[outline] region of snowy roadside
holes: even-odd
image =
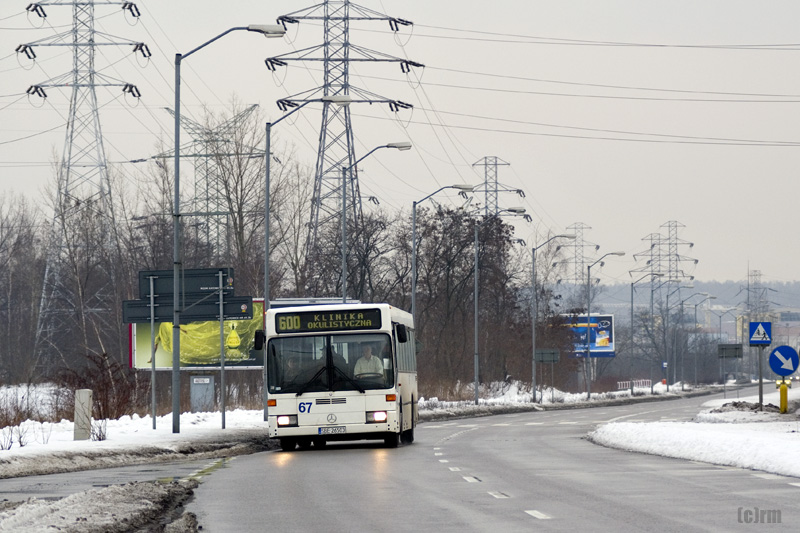
[[[800,389],[789,389],[790,412],[782,415],[772,410],[759,411],[751,409],[758,400],[757,395],[735,400],[712,400],[702,404],[706,409],[689,422],[614,422],[599,427],[588,435],[589,440],[600,445],[630,451],[762,471],[775,474],[800,478],[800,409]],[[764,393],[764,405],[779,405],[778,392]],[[739,405],[722,409],[721,406],[735,402]]]
[[[172,434],[171,415],[156,418],[157,430],[152,430],[152,418],[134,416],[106,422],[106,441],[73,441],[73,423],[43,424],[30,421],[20,426],[16,438],[22,437],[25,446],[16,445],[0,452],[0,478],[177,460],[222,457],[253,452],[273,448],[268,440],[262,411],[235,410],[226,414],[226,430],[221,430],[221,416],[218,412],[181,415],[181,434]],[[197,532],[199,527],[194,516],[183,512],[182,504],[191,497],[198,480],[191,479],[170,483],[132,483],[78,493],[56,501],[0,502],[0,531],[31,532],[58,530],[78,533],[144,531],[176,533]],[[551,392],[556,401],[532,406],[529,396],[512,385],[500,385],[492,399],[476,406],[469,402],[441,402],[435,399],[421,401],[420,421],[480,416],[545,409],[576,408],[680,397],[680,393],[661,391],[658,396],[631,396],[625,393],[594,394],[590,405],[584,395]],[[733,449],[727,444],[750,425],[758,425],[766,440],[777,431],[785,433],[786,422],[776,422],[773,415],[725,414],[719,416],[710,413],[698,415],[699,421],[679,432],[703,439],[702,448],[721,451],[706,458],[686,457],[719,463],[723,451]],[[600,444],[612,446],[616,443],[645,442],[642,434],[649,434],[648,424],[613,423],[603,426],[593,433],[591,438]],[[673,449],[635,450],[670,455],[700,445],[662,438],[666,442],[673,442]],[[740,458],[756,454],[750,447],[765,445],[745,437],[735,445]],[[716,427],[731,430],[724,435],[707,433],[703,427]],[[771,471],[759,463],[748,467]],[[708,402],[717,406],[733,399]],[[797,452],[773,457],[800,456]],[[795,432],[793,445],[800,443]],[[769,421],[755,424],[752,419]],[[798,469],[800,473],[800,459],[796,459]],[[711,424],[711,420],[727,424]]]

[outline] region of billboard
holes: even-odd
[[[592,314],[590,321],[585,313],[575,315],[562,315],[565,321],[565,325],[573,331],[575,337],[573,357],[586,357],[588,336],[590,357],[615,357],[614,319],[613,315],[603,314]]]
[[[252,300],[252,320],[224,320],[223,337],[225,341],[225,367],[247,368],[263,366],[263,352],[253,350],[255,330],[264,329],[263,318],[264,300]],[[220,328],[219,321],[181,322],[180,355],[180,367],[188,369],[211,369],[220,367]],[[151,369],[151,328],[149,322],[130,324],[130,360],[132,368],[141,369]],[[172,370],[172,350],[173,328],[172,322],[156,322],[155,327],[155,354],[156,370]]]

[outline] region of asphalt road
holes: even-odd
[[[584,437],[594,426],[613,421],[690,420],[700,409],[700,405],[711,397],[621,406],[529,413],[421,424],[413,445],[387,450],[378,443],[330,444],[326,449],[289,452],[268,452],[234,458],[204,478],[187,510],[196,513],[204,531],[212,533],[278,531],[491,531],[708,531],[798,530],[800,479],[608,449],[590,443]],[[775,518],[775,513],[764,515],[760,511],[780,511],[780,524],[752,523],[752,517]]]

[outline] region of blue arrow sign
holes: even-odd
[[[771,322],[750,322],[749,325],[750,346],[769,345],[771,344]]]
[[[795,350],[789,346],[780,346],[772,351],[769,358],[769,364],[774,373],[780,376],[787,376],[793,374],[797,369],[800,364],[800,358]]]

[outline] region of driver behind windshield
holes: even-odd
[[[383,365],[381,360],[372,353],[373,348],[371,344],[366,343],[362,345],[362,356],[357,361],[355,365],[354,372],[355,377],[367,374],[376,374],[383,375]]]

